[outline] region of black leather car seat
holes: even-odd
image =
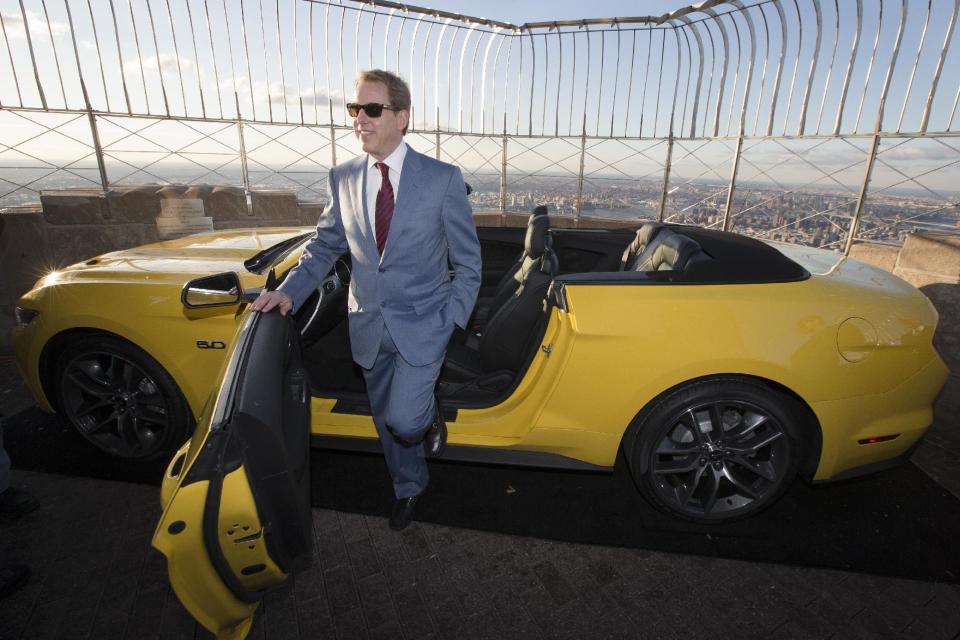
[[[635,260],[631,270],[636,271],[644,271],[683,270],[692,264],[709,259],[709,256],[705,253],[697,242],[686,236],[674,232],[669,229],[662,229],[657,236]]]
[[[523,280],[524,273],[539,268],[543,248],[549,229],[549,219],[546,206],[540,205],[535,208],[528,219],[524,249],[516,260],[497,283],[494,295],[478,300],[469,326],[472,331],[480,331],[493,316],[517,290]]]
[[[624,252],[622,257],[620,270],[633,270],[637,259],[657,236],[665,227],[662,223],[656,222],[644,222],[637,231],[634,239],[627,247]]]
[[[460,381],[470,380],[482,375],[499,372],[509,374],[504,378],[508,383],[514,372],[519,370],[529,355],[530,343],[541,323],[545,313],[547,293],[559,266],[548,234],[540,238],[540,233],[528,230],[527,255],[535,260],[521,269],[522,279],[516,290],[492,316],[483,332],[475,349],[467,345],[452,341],[448,348],[442,377],[447,380]]]

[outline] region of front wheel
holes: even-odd
[[[188,436],[193,420],[189,407],[175,382],[162,366],[143,350],[121,339],[105,335],[96,335],[82,338],[70,344],[61,355],[58,362],[60,408],[79,433],[97,448],[112,455],[129,460],[146,460],[158,458],[176,449]]]
[[[800,429],[802,410],[796,401],[757,382],[740,379],[726,378],[692,383],[668,394],[640,418],[631,451],[627,452],[633,477],[644,496],[658,508],[683,519],[707,523],[718,523],[752,515],[771,505],[785,491],[796,475],[802,452]]]

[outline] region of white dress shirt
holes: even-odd
[[[371,230],[376,234],[376,200],[381,184],[381,172],[375,165],[379,161],[368,155],[366,193],[367,215]],[[407,150],[407,144],[402,140],[397,148],[382,162],[390,168],[388,174],[393,191],[395,204],[399,193],[401,172]]]

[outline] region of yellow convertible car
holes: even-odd
[[[921,292],[890,274],[836,254],[700,228],[647,223],[634,230],[551,229],[547,215],[532,215],[527,229],[479,228],[483,259],[483,287],[469,330],[454,336],[438,387],[449,430],[448,459],[611,471],[620,449],[639,489],[650,502],[677,517],[709,523],[748,516],[773,503],[797,475],[812,481],[835,480],[888,467],[906,458],[931,423],[931,406],[948,373],[932,344],[938,314]],[[263,590],[286,579],[294,557],[310,547],[308,446],[377,450],[377,442],[361,374],[351,359],[345,314],[350,261],[345,255],[295,317],[251,313],[248,302],[293,267],[311,229],[262,229],[204,234],[107,254],[47,275],[19,301],[14,341],[18,366],[43,409],[59,411],[95,446],[121,457],[140,459],[173,454],[162,489],[164,512],[153,542],[167,557],[172,582],[181,599],[202,624],[222,637],[242,637]]]

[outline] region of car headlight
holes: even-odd
[[[36,310],[17,306],[15,309],[15,316],[16,326],[21,329],[26,328],[37,316],[38,318],[40,312]]]

